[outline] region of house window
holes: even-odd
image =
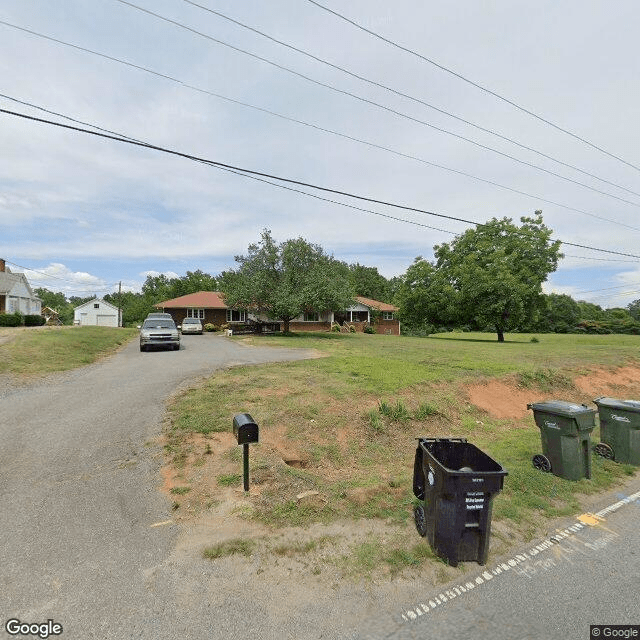
[[[99,303],[94,303],[94,309],[99,309],[99,305],[100,307]]]
[[[310,312],[308,312],[304,314],[304,321],[307,322],[318,322],[319,320],[319,313],[315,312],[316,313]]]
[[[384,311],[382,315],[383,315],[383,320],[392,320],[394,319],[394,315],[393,312]]]
[[[227,322],[246,322],[246,311],[227,309],[226,316]]]
[[[187,317],[191,318],[204,319],[205,317],[205,310],[203,309],[187,309]]]

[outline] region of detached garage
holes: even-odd
[[[119,327],[119,310],[114,306],[102,299],[96,298],[75,308],[74,313],[74,325],[87,326],[98,326]]]

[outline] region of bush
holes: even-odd
[[[217,325],[210,323],[206,323],[204,326],[204,330],[208,332],[214,332],[219,330],[219,328]]]
[[[365,326],[363,332],[367,334],[375,334],[376,332],[374,328],[372,326],[368,325],[369,326]]]
[[[333,332],[340,332],[340,325],[336,323],[334,323],[333,325],[332,323],[331,330]]]
[[[354,325],[352,324],[350,324],[348,328],[348,329],[350,333],[356,333],[356,329]]]
[[[0,314],[0,326],[9,327],[17,327],[23,325],[23,315],[17,311],[16,313],[8,314],[6,313]]]
[[[24,326],[41,326],[45,324],[45,318],[40,315],[24,315]]]

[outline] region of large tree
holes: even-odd
[[[322,247],[307,242],[301,238],[287,240],[279,244],[274,241],[269,230],[264,229],[259,243],[249,245],[247,255],[234,257],[239,267],[221,274],[219,284],[227,305],[232,308],[244,309],[257,314],[264,314],[271,318],[281,320],[284,324],[284,333],[289,332],[290,321],[303,313],[345,309],[353,302],[355,295],[349,278],[338,261],[325,253]]]
[[[521,226],[515,225],[511,218],[493,219],[456,237],[453,241],[435,247],[436,270],[455,293],[458,322],[494,327],[500,342],[504,342],[504,332],[518,327],[534,314],[542,299],[541,286],[551,272],[555,272],[560,255],[560,241],[551,241],[551,230],[544,225],[540,211],[536,211],[535,217],[521,217]]]

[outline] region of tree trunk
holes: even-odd
[[[504,342],[504,334],[502,329],[500,326],[496,326],[496,330],[498,338],[498,342]]]
[[[290,333],[290,319],[288,318],[284,318],[283,321],[283,333],[287,334]]]

